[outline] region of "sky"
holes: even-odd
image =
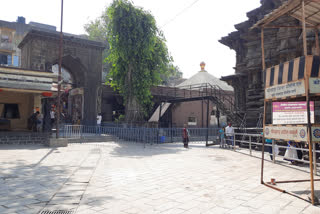
[[[230,32],[235,31],[234,25],[247,20],[246,13],[260,6],[260,0],[225,0],[221,1],[215,0],[133,0],[134,5],[139,6],[150,12],[155,18],[158,26],[163,32],[167,41],[167,46],[170,53],[174,60],[174,64],[179,67],[182,72],[184,78],[188,78],[197,73],[200,69],[200,61],[206,62],[206,70],[213,75],[219,78],[223,76],[234,74],[235,60],[235,52],[217,41],[222,37],[227,36]],[[60,14],[61,0],[11,0],[5,2],[5,10],[1,10],[0,16],[0,20],[11,21],[16,21],[18,16],[22,16],[26,18],[27,24],[31,21],[52,25],[56,26],[58,31],[60,31]],[[106,6],[110,5],[113,0],[64,0],[63,31],[68,33],[77,34],[85,34],[83,26],[90,21],[99,17]]]

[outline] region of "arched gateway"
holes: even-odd
[[[104,46],[102,43],[81,38],[77,36],[64,34],[63,40],[63,44],[62,67],[68,70],[68,71],[72,77],[72,87],[73,95],[82,95],[81,112],[81,119],[86,124],[95,124],[96,122],[97,111],[100,107],[96,106],[99,101],[98,96],[98,90],[101,85],[102,59],[102,53]],[[59,33],[35,30],[31,30],[24,38],[19,45],[21,52],[21,64],[23,68],[45,71],[52,71],[52,66],[57,64],[59,56]]]

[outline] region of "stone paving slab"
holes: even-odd
[[[190,149],[184,149],[181,144],[175,144],[147,145],[145,149],[142,144],[132,143],[84,143],[82,144],[72,144],[65,148],[48,148],[37,145],[16,145],[10,146],[0,145],[0,213],[37,213],[42,210],[76,209],[76,213],[83,214],[124,213],[238,213],[320,213],[320,209],[292,196],[275,191],[260,184],[260,159],[255,158],[228,150],[224,150],[214,147],[207,148],[203,145],[190,145]],[[277,179],[293,179],[308,178],[309,174],[295,169],[266,162],[265,179],[269,178],[275,175],[281,174]],[[297,192],[309,191],[308,183],[287,184],[283,186]],[[316,189],[319,190],[319,183],[316,183]]]

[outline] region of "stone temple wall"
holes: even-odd
[[[256,127],[260,113],[263,113],[264,86],[263,83],[261,51],[261,33],[260,29],[249,30],[255,23],[273,10],[277,8],[282,4],[283,0],[261,0],[261,6],[258,8],[247,13],[248,20],[244,22],[235,25],[236,31],[231,33],[227,36],[223,37],[219,42],[229,47],[236,52],[236,59],[235,74],[230,76],[222,77],[222,81],[223,79],[235,88],[235,97],[236,109],[246,115],[246,123],[248,127]],[[302,30],[297,28],[283,28],[279,29],[264,29],[265,45],[265,59],[267,68],[290,60],[303,55],[302,40]],[[284,16],[274,22],[273,25],[300,25],[299,21],[289,16]],[[314,33],[311,29],[307,31],[308,43],[308,54],[312,54],[315,50]]]

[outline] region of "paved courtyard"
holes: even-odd
[[[72,144],[65,148],[48,148],[37,145],[22,146],[14,145],[0,145],[0,213],[36,214],[48,210],[72,210],[79,214],[100,214],[109,213],[113,214],[148,213],[188,213],[192,214],[205,213],[320,213],[320,208],[313,206],[306,202],[295,197],[270,189],[260,184],[260,159],[228,150],[224,150],[214,147],[207,148],[203,145],[191,145],[189,149],[184,149],[181,144],[147,145],[145,149],[142,144],[128,143],[88,143],[86,144]],[[265,176],[266,180],[275,176],[277,180],[296,179],[308,179],[310,174],[292,168],[266,162],[266,169]],[[308,183],[294,183],[280,186],[301,195],[307,196],[310,188]],[[319,181],[315,189],[320,190]]]

